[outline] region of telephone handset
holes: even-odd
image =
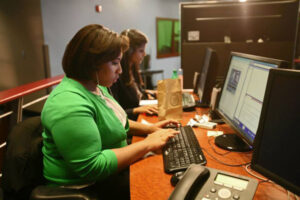
[[[175,189],[169,198],[169,200],[177,200],[190,199],[194,199],[200,189],[208,178],[210,173],[208,169],[200,165],[198,165],[192,164],[185,172],[183,177],[177,184]]]
[[[220,199],[236,199],[251,200],[255,194],[258,183],[256,179],[251,178],[212,168],[202,166],[198,164],[191,164],[187,170],[186,170],[181,179],[177,184],[174,190],[170,196],[168,200],[190,200],[197,199],[201,200]]]

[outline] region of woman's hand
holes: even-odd
[[[160,129],[150,134],[145,138],[143,142],[145,142],[147,146],[150,151],[155,151],[161,149],[166,143],[169,139],[173,137],[180,132],[173,129]]]
[[[158,112],[158,110],[157,105],[144,105],[146,106],[141,106],[133,109],[133,113],[137,114],[142,113],[151,114],[149,115],[157,114]]]
[[[175,120],[165,120],[158,122],[154,124],[152,124],[158,128],[163,128],[167,125],[172,124],[176,125],[178,128],[179,122]]]
[[[147,95],[149,100],[152,100],[157,99],[157,90],[145,90],[145,91]]]

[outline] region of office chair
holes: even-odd
[[[97,199],[93,193],[85,190],[73,189],[56,186],[45,185],[45,180],[43,176],[43,166],[42,143],[42,134],[43,128],[41,122],[40,116],[36,116],[27,119],[16,125],[12,130],[8,136],[6,149],[3,166],[2,188],[4,192],[4,199],[9,200],[27,199],[38,200],[52,199],[55,200],[60,199],[93,200]]]

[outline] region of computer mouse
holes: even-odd
[[[154,113],[150,114],[151,113],[146,113],[147,116],[158,116],[158,113]]]
[[[176,185],[182,178],[184,174],[184,171],[181,171],[174,173],[171,178],[170,181],[172,186],[176,186]]]
[[[167,128],[173,129],[177,129],[178,127],[176,124],[170,123],[166,125],[162,128],[168,129]]]

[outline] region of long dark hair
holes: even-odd
[[[148,42],[148,40],[147,36],[143,33],[135,29],[128,29],[121,32],[121,35],[126,36],[129,38],[129,44],[130,44],[129,48],[124,54],[122,58],[121,63],[123,73],[122,73],[120,78],[124,81],[126,85],[131,86],[134,84],[134,80],[136,81],[139,86],[144,86],[144,84],[141,75],[139,71],[140,69],[139,65],[134,64],[130,66],[129,62],[132,55],[136,50],[138,48],[144,45]]]

